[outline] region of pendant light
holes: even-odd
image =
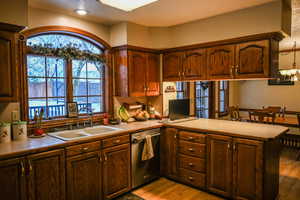
[[[297,68],[296,59],[296,53],[297,49],[296,40],[294,43],[293,51],[294,59],[293,64],[291,69],[284,69],[280,70],[280,74],[286,78],[290,79],[292,81],[298,81],[300,74],[300,69]]]

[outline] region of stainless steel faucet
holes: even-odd
[[[84,111],[88,112],[87,113],[90,117],[90,126],[93,127],[93,114],[94,116],[93,109],[90,107],[92,106],[87,106],[80,108],[79,112]],[[85,122],[84,125],[85,127]]]

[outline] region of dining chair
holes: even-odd
[[[263,107],[263,109],[267,110],[273,113],[275,113],[275,117],[280,117],[284,118],[285,114],[286,107],[274,106],[268,106],[267,108]]]

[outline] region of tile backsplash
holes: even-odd
[[[20,117],[20,107],[19,103],[0,103],[0,121],[10,122],[11,120],[11,112],[14,111],[18,111],[18,120]]]

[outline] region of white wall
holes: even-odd
[[[109,27],[101,24],[84,20],[74,17],[58,13],[31,7],[29,8],[28,17],[28,28],[34,28],[42,26],[49,26],[53,25],[66,26],[78,28],[89,32],[94,34],[102,39],[108,43],[110,43],[110,31]]]
[[[27,14],[28,10],[28,0],[1,0],[0,13],[0,22],[11,24],[13,24],[23,26],[27,26],[28,22],[28,18]]]

